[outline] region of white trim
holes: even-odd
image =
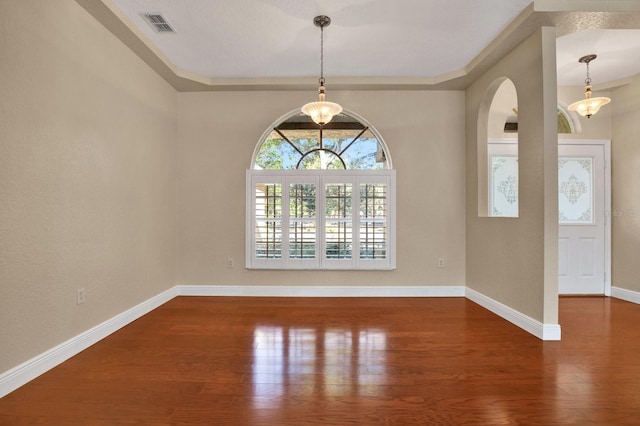
[[[236,296],[259,297],[465,297],[465,286],[221,286],[199,285],[178,285],[178,294],[185,296]]]
[[[559,324],[544,324],[493,299],[467,287],[465,293],[466,298],[476,303],[526,331],[543,340],[560,340],[561,336],[561,329]]]
[[[9,370],[0,375],[0,398],[8,394],[87,348],[108,336],[114,332],[160,306],[178,295],[177,287],[173,287],[133,307],[98,325]]]
[[[510,138],[489,138],[487,144],[513,144],[517,145],[518,143],[518,138],[514,138],[510,137]]]
[[[560,340],[560,326],[556,324],[543,324],[507,306],[464,286],[221,286],[199,285],[178,285],[167,290],[27,361],[10,370],[0,374],[0,398],[15,390],[123,327],[172,299],[178,296],[234,296],[301,297],[465,297],[543,340]],[[640,303],[640,293],[615,288],[615,297]],[[624,299],[626,294],[633,295],[628,299]]]
[[[638,292],[613,286],[611,289],[611,296],[619,299],[638,304],[640,304],[640,292]]]

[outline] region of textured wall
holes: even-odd
[[[556,100],[555,63],[555,32],[553,28],[541,28],[486,73],[466,91],[467,217],[467,286],[545,324],[557,324],[557,136],[555,108]],[[479,119],[479,112],[491,102],[491,97],[486,95],[488,88],[505,77],[512,80],[517,90],[519,114],[519,200],[520,214],[518,218],[501,218],[479,217],[478,173],[478,139],[488,136],[488,115]]]
[[[397,172],[397,270],[381,272],[337,271],[265,271],[244,269],[245,241],[245,170],[249,168],[253,151],[262,133],[279,117],[313,99],[315,92],[243,92],[183,93],[179,95],[178,272],[179,284],[245,285],[464,285],[465,252],[464,189],[464,93],[428,91],[422,92],[341,92],[329,91],[329,99],[362,116],[380,132],[388,146]],[[437,268],[437,260],[440,256],[446,260],[446,268]],[[226,268],[226,259],[235,258],[235,268]]]
[[[175,285],[175,188],[176,92],[72,0],[0,1],[0,210],[0,372],[5,371]],[[86,288],[87,303],[76,305],[76,288]]]
[[[618,287],[638,292],[640,291],[640,268],[638,262],[640,242],[640,74],[633,79],[631,84],[620,87],[612,92],[612,101],[610,105],[614,113],[612,123],[612,242],[612,285]]]

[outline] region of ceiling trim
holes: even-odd
[[[514,48],[541,27],[547,26],[556,27],[557,36],[588,29],[619,29],[640,28],[640,3],[636,0],[612,0],[605,2],[593,0],[535,0],[521,14],[466,66],[462,69],[434,77],[370,77],[366,78],[344,77],[333,77],[331,85],[332,90],[464,90]],[[209,78],[179,69],[171,63],[111,0],[74,0],[138,56],[179,92],[208,91],[313,90],[317,85],[316,78]]]
[[[534,10],[540,12],[640,12],[640,3],[636,0],[609,0],[605,1],[599,0],[534,0]]]

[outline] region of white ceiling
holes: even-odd
[[[583,85],[586,77],[586,65],[578,62],[580,57],[590,54],[596,54],[597,58],[589,64],[591,78],[595,89],[600,84],[618,80],[640,73],[640,30],[588,30],[567,35],[557,39],[557,77],[559,85]]]
[[[318,75],[320,66],[320,30],[312,23],[315,15],[326,14],[333,20],[325,30],[325,75],[329,83],[331,76],[352,77],[368,76],[379,77],[411,77],[436,76],[463,68],[507,26],[531,1],[525,0],[241,0],[113,0],[128,17],[164,54],[178,68],[208,77],[294,77]],[[139,14],[145,12],[160,12],[176,30],[175,34],[155,33]]]
[[[114,3],[128,18],[174,66],[180,70],[211,78],[318,77],[320,65],[320,29],[313,25],[313,17],[322,14],[329,15],[333,22],[325,30],[325,75],[329,86],[333,77],[436,77],[462,70],[512,22],[532,1],[528,0],[219,0],[104,0]],[[640,30],[590,30],[558,38],[558,81],[560,85],[583,85],[586,74],[585,64],[578,64],[578,58],[595,52],[599,58],[590,65],[594,86],[640,73]],[[176,33],[155,33],[142,17],[141,13],[161,13],[175,29]]]

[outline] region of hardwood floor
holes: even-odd
[[[610,298],[560,298],[562,342],[543,342],[464,298],[228,298],[178,297],[0,400],[0,424],[93,425],[413,425],[588,424],[607,425],[640,423],[640,306]]]

